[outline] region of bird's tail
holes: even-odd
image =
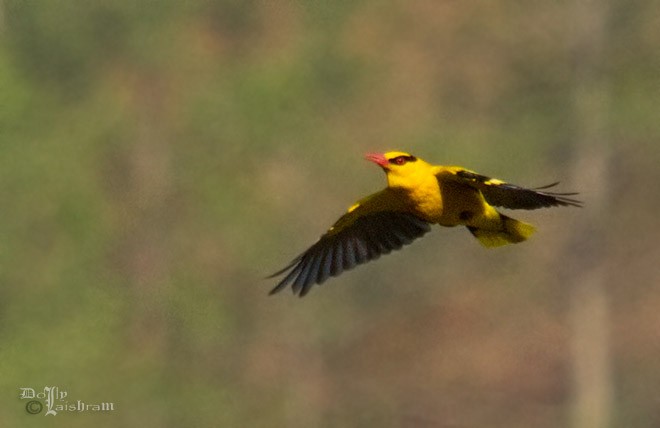
[[[492,230],[480,228],[472,226],[468,226],[469,231],[476,237],[483,246],[488,247],[497,247],[512,243],[518,243],[526,240],[533,234],[535,230],[534,226],[511,218],[500,213],[501,227],[499,230]]]

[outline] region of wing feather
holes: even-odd
[[[311,271],[317,256],[313,252],[304,256],[301,261],[302,268],[299,274],[295,278],[292,288],[294,294],[303,293],[305,285],[309,279],[311,275]]]
[[[344,246],[342,242],[336,242],[334,246],[335,246],[334,256],[331,261],[331,266],[330,275],[333,277],[339,275],[342,271],[342,264],[343,260],[345,260],[343,252],[344,250]]]
[[[342,244],[344,248],[344,258],[343,265],[338,266],[338,271],[337,276],[344,270],[348,270],[354,268],[357,264],[355,256],[355,248],[353,243],[351,239],[346,239]]]
[[[430,231],[430,224],[410,214],[392,211],[384,211],[363,215],[339,231],[328,232],[306,251],[294,259],[291,263],[270,277],[286,274],[282,280],[271,290],[271,294],[277,293],[291,284],[293,292],[301,297],[308,293],[314,283],[321,284],[331,276],[336,276],[356,266],[378,258],[382,255],[398,249]]]
[[[556,186],[558,182],[552,183],[548,185],[530,189],[505,182],[465,170],[460,170],[455,173],[460,179],[476,189],[480,190],[487,202],[492,205],[512,209],[535,209],[556,206],[571,206],[582,207],[582,202],[571,197],[577,194],[573,192],[562,193],[544,191],[547,189]]]
[[[363,238],[359,239],[355,236],[354,243],[356,250],[356,263],[361,264],[366,263],[369,259],[369,254],[367,246]]]
[[[332,262],[335,256],[334,253],[334,245],[328,245],[324,250],[323,254],[321,258],[322,262],[321,263],[321,268],[319,271],[316,282],[319,284],[321,284],[327,280],[330,275],[330,270]]]

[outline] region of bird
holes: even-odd
[[[291,285],[292,291],[300,297],[306,296],[314,284],[322,284],[328,279],[411,243],[431,230],[431,225],[436,224],[447,227],[464,226],[485,247],[492,248],[527,240],[535,231],[534,226],[500,213],[495,207],[530,210],[558,206],[582,207],[583,202],[573,198],[577,192],[558,193],[547,191],[560,183],[556,182],[541,187],[526,188],[480,174],[459,166],[436,166],[408,153],[399,151],[391,151],[384,153],[367,153],[365,158],[379,166],[386,173],[387,187],[356,202],[310,247],[292,260],[288,265],[268,277],[272,278],[285,275],[268,294],[275,294]]]

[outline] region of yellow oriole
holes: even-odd
[[[582,206],[581,202],[570,197],[577,193],[557,193],[545,191],[559,182],[532,189],[525,188],[479,174],[458,166],[435,166],[407,153],[395,151],[382,154],[367,154],[365,158],[380,166],[386,172],[388,187],[357,202],[313,245],[284,268],[269,277],[270,278],[289,272],[269,293],[274,294],[292,284],[292,291],[302,297],[307,294],[313,284],[320,284],[330,277],[401,248],[430,231],[430,223],[449,227],[464,225],[486,247],[495,247],[528,239],[535,229],[532,225],[511,218],[498,212],[494,206],[512,209],[533,209],[555,206]]]

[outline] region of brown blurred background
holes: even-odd
[[[653,0],[540,2],[438,1],[180,1],[0,1],[0,364],[0,426],[135,427],[660,427],[660,258],[658,220],[660,197],[660,6]],[[353,201],[386,185],[381,170],[361,160],[365,151],[407,150],[433,163],[460,165],[528,187],[562,180],[561,190],[579,191],[586,207],[517,213],[513,216],[538,225],[538,233],[527,243],[486,251],[462,228],[436,230],[409,248],[333,279],[301,300],[286,293],[268,297],[273,280],[263,280],[314,241]],[[28,415],[19,388],[55,385],[75,400],[115,402],[115,411]]]

